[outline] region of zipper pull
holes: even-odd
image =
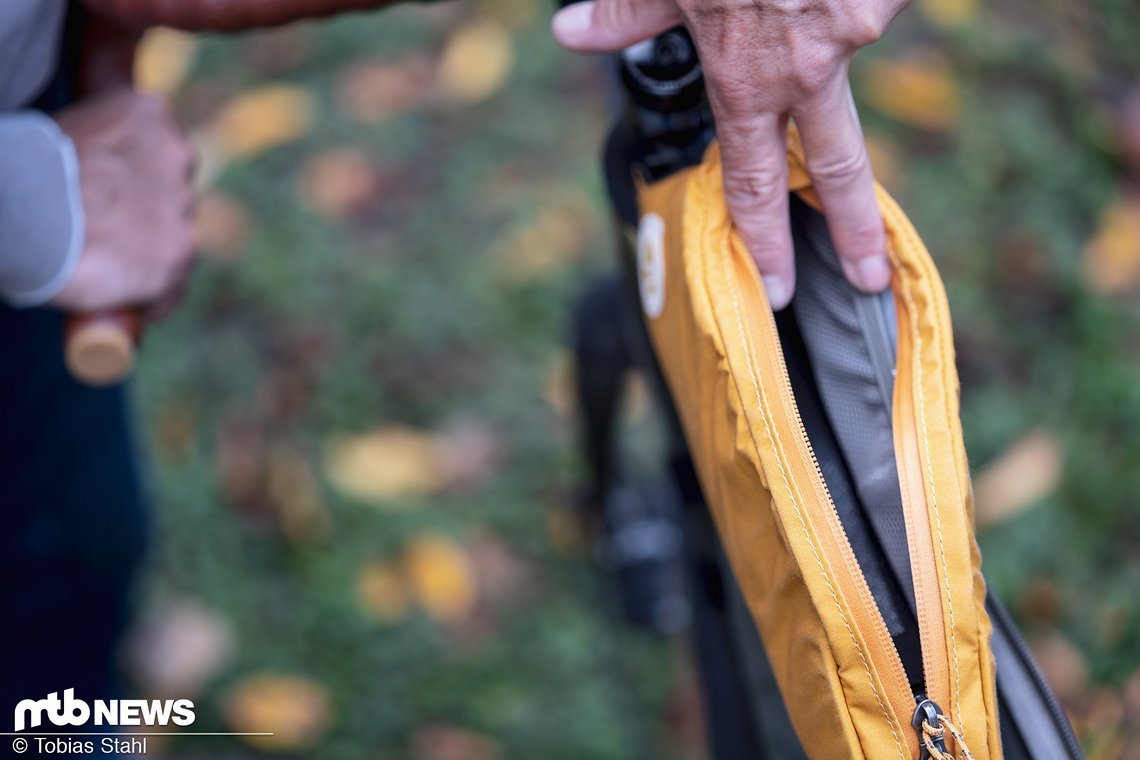
[[[945,729],[942,725],[943,718],[941,708],[934,701],[927,698],[922,693],[915,696],[917,707],[912,719],[912,726],[917,730],[920,746],[920,760],[955,760],[947,748],[945,742]]]
[[[921,693],[915,696],[917,706],[911,723],[918,733],[920,745],[920,760],[956,760],[956,756],[947,749],[945,735],[948,730],[956,743],[963,760],[975,760],[961,732],[943,713],[939,705]]]

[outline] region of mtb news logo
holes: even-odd
[[[88,702],[75,698],[73,688],[64,690],[62,700],[57,692],[50,693],[42,700],[25,699],[19,702],[14,709],[14,731],[19,732],[41,726],[45,717],[55,726],[83,726],[89,723],[96,726],[167,726],[171,724],[184,727],[192,724],[195,720],[194,703],[190,699],[168,700],[149,700],[131,699]]]

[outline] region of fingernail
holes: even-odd
[[[890,269],[885,256],[875,256],[858,260],[853,264],[844,261],[844,270],[850,281],[864,291],[877,293],[888,287],[890,283]]]
[[[762,276],[763,282],[769,303],[773,311],[778,311],[786,307],[792,298],[784,278],[774,275]]]
[[[591,27],[593,10],[593,3],[581,2],[571,5],[559,11],[553,18],[552,29],[554,35],[559,41],[572,42],[586,32]]]

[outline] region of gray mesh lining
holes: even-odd
[[[792,213],[796,244],[797,290],[793,306],[823,405],[872,526],[913,609],[913,586],[893,441],[891,409],[895,355],[895,317],[893,300],[889,292],[879,296],[859,293],[845,280],[827,231],[825,219],[801,201],[792,198]]]

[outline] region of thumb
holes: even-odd
[[[558,43],[568,49],[580,52],[617,52],[635,43],[652,37],[681,23],[683,19],[681,12],[674,0],[592,0],[570,4],[555,14],[552,24],[552,33]]]

